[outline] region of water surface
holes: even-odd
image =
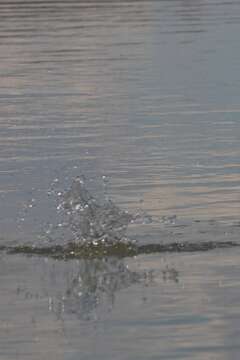
[[[159,242],[217,240],[230,241],[239,239],[239,191],[240,121],[239,88],[240,82],[239,59],[240,55],[239,38],[240,2],[236,1],[190,0],[134,0],[49,1],[8,0],[0,2],[0,226],[2,243],[40,242],[46,240],[49,229],[59,221],[52,189],[68,189],[75,176],[84,175],[92,192],[100,196],[108,196],[125,211],[144,214],[140,223],[129,226],[128,236],[144,243]],[[203,254],[150,255],[120,262],[116,259],[86,263],[82,261],[62,262],[19,256],[1,257],[1,276],[0,357],[4,359],[166,359],[238,359],[238,277],[238,251],[229,249]]]

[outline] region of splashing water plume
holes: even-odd
[[[73,180],[70,190],[60,195],[60,202],[57,208],[59,213],[63,216],[64,221],[61,223],[61,227],[70,231],[72,239],[77,242],[100,243],[114,243],[126,240],[126,231],[129,223],[133,220],[133,216],[126,211],[123,211],[110,200],[104,199],[101,201],[92,196],[86,187],[84,181],[78,177]]]
[[[136,256],[142,254],[170,252],[191,252],[212,250],[218,248],[226,248],[239,246],[239,242],[224,237],[217,240],[199,241],[193,240],[176,241],[175,238],[171,241],[166,242],[150,242],[142,244],[135,240],[131,240],[126,236],[129,223],[138,224],[148,224],[153,222],[153,218],[146,213],[139,211],[135,214],[130,214],[126,211],[122,210],[104,195],[102,200],[92,195],[87,189],[84,180],[78,177],[73,180],[71,187],[65,193],[55,188],[51,190],[50,194],[56,194],[58,199],[57,206],[57,225],[49,224],[49,229],[45,233],[45,238],[50,244],[45,241],[40,244],[30,244],[22,243],[14,246],[0,245],[0,250],[12,254],[21,253],[27,255],[48,256],[57,259],[85,259],[102,258],[108,256],[114,256],[119,258]],[[162,220],[167,226],[176,226],[176,215]]]

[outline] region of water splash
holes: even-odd
[[[54,207],[54,221],[50,222],[44,229],[43,237],[27,240],[13,246],[1,245],[0,250],[12,254],[21,253],[31,255],[46,256],[58,259],[79,259],[100,258],[108,256],[131,257],[141,254],[169,252],[182,252],[205,251],[213,249],[239,246],[238,237],[238,232],[231,228],[222,227],[210,229],[213,225],[199,222],[183,222],[176,219],[176,215],[165,216],[157,220],[141,209],[133,214],[121,209],[110,200],[106,193],[105,178],[103,196],[94,197],[87,187],[85,178],[76,177],[67,191],[63,191],[58,179],[54,180],[47,194],[58,200]],[[31,203],[27,208],[34,212],[37,201],[32,197]],[[136,233],[136,228],[139,229],[139,225],[146,225],[148,232]],[[206,235],[210,236],[212,231],[214,238],[206,241]],[[92,190],[94,183],[89,180],[88,184]],[[128,230],[129,223],[134,225]],[[156,224],[155,235],[152,231]],[[151,228],[149,233],[149,223]],[[144,227],[140,227],[141,232]],[[221,230],[225,230],[224,235]]]
[[[84,180],[77,176],[73,181],[69,190],[65,192],[59,192],[57,193],[59,201],[57,208],[58,214],[61,219],[57,226],[61,231],[67,241],[95,243],[111,243],[122,242],[126,240],[126,231],[129,224],[133,220],[133,216],[126,211],[122,210],[106,197],[102,200],[95,198],[87,189]]]

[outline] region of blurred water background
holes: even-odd
[[[92,0],[88,1],[74,0],[0,0],[0,225],[2,242],[43,241],[53,225],[58,225],[56,203],[51,196],[53,189],[68,189],[74,177],[80,175],[85,177],[92,192],[101,196],[108,196],[119,206],[130,213],[141,212],[143,221],[129,228],[129,237],[145,242],[163,241],[239,240],[240,136],[240,104],[239,97],[240,75],[240,1],[232,0]],[[0,326],[0,359],[23,359],[105,360],[160,359],[239,359],[239,251],[228,249],[196,254],[147,255],[130,260],[106,259],[102,261],[62,261],[1,255]]]

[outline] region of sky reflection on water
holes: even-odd
[[[6,235],[14,236],[14,221],[9,221],[9,217],[16,219],[17,214],[32,188],[41,193],[43,198],[56,174],[63,178],[72,175],[74,165],[88,178],[110,176],[111,191],[114,199],[126,209],[136,209],[140,199],[145,210],[158,216],[176,214],[184,217],[205,218],[238,217],[239,206],[236,200],[239,187],[239,98],[238,94],[239,74],[238,18],[239,2],[221,3],[198,1],[170,1],[91,2],[73,1],[66,3],[57,1],[25,3],[19,0],[15,2],[8,1],[0,4],[2,19],[1,26],[0,89],[0,151],[1,173],[0,188],[4,211],[0,213],[1,226]],[[49,212],[47,201],[41,214]],[[38,232],[32,223],[32,232]]]

